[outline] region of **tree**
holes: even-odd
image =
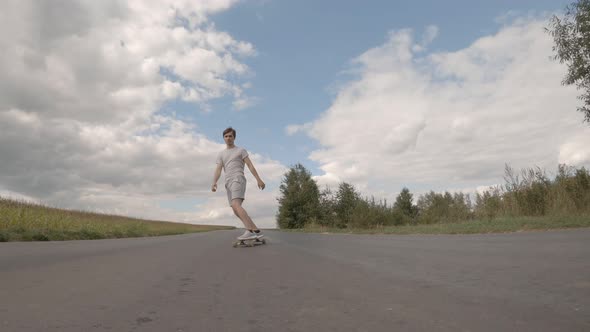
[[[279,206],[277,217],[278,224],[280,228],[301,228],[307,223],[311,221],[320,219],[320,192],[316,182],[312,179],[311,174],[303,165],[298,164],[290,168],[290,169],[285,175],[280,186],[280,190],[281,196],[278,198]]]
[[[398,211],[405,216],[412,218],[417,214],[416,206],[413,205],[413,196],[410,192],[409,189],[404,187],[400,193],[397,197],[395,202],[393,208]]]
[[[568,67],[568,71],[566,76],[562,82],[563,85],[569,85],[576,84],[577,88],[585,91],[579,97],[585,104],[577,109],[585,114],[585,121],[590,123],[590,0],[579,0],[567,6],[565,16],[561,18],[555,15],[550,19],[550,27],[545,30],[553,37],[555,44],[552,50],[557,53],[553,58],[561,63],[566,63]]]
[[[360,194],[356,190],[353,185],[345,182],[341,182],[339,186],[335,196],[335,204],[334,208],[337,216],[336,226],[341,228],[345,228],[351,221],[352,217],[352,213],[354,209],[361,199]]]
[[[337,224],[337,215],[335,210],[336,202],[335,194],[329,187],[325,187],[325,189],[320,192],[320,210],[321,216],[319,221],[322,226],[333,226]]]

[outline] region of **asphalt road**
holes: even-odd
[[[269,244],[252,248],[231,248],[232,239],[242,232],[236,230],[154,238],[84,241],[21,243],[0,243],[0,331],[297,331],[590,331],[590,229],[579,230],[481,235],[416,236],[327,235],[268,232]]]

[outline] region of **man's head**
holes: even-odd
[[[229,146],[233,146],[236,135],[236,130],[231,127],[229,127],[223,131],[223,136],[225,143]]]
[[[231,127],[229,127],[227,128],[223,131],[223,134],[224,138],[226,134],[231,133],[232,133],[235,140],[236,135],[236,130]]]

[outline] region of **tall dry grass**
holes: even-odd
[[[571,216],[590,215],[590,172],[583,167],[579,168],[560,164],[554,179],[550,179],[545,170],[538,168],[527,168],[517,172],[507,165],[505,169],[504,185],[476,195],[476,203],[474,207],[474,218],[518,217],[527,216]]]

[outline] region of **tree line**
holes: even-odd
[[[342,228],[371,228],[387,226],[466,222],[473,220],[491,220],[502,217],[561,215],[590,215],[590,172],[583,167],[579,168],[560,164],[553,180],[540,168],[528,168],[517,172],[507,165],[504,174],[505,184],[475,194],[446,192],[438,193],[433,191],[420,195],[416,201],[408,188],[403,188],[391,204],[382,199],[377,200],[373,197],[364,197],[351,183],[341,182],[335,190],[327,187],[321,190],[309,171],[302,164],[296,164],[285,173],[280,186],[279,206],[277,220],[279,228],[302,228],[309,225]]]

